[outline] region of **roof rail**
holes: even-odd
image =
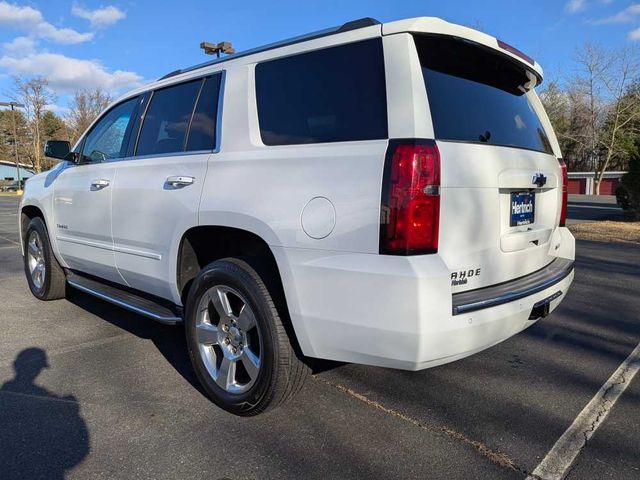
[[[284,40],[223,57],[182,69],[173,71],[158,79],[161,80],[209,66],[224,62],[230,60],[273,49],[291,45],[302,42],[335,34],[372,26],[378,25],[382,23],[375,19],[368,17],[363,18],[347,22],[338,27],[334,27],[291,38]]]

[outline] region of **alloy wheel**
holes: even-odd
[[[46,267],[42,240],[37,231],[32,230],[29,235],[27,243],[27,256],[28,266],[31,278],[32,281],[37,290],[41,290],[44,285],[46,277]]]
[[[218,285],[208,289],[199,301],[196,324],[196,333],[199,353],[209,374],[220,388],[229,393],[238,394],[245,392],[252,387],[258,377],[263,357],[263,343],[254,312],[243,295],[229,286]]]

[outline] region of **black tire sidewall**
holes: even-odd
[[[235,260],[218,260],[204,268],[192,284],[188,298],[185,315],[185,329],[190,358],[195,371],[208,396],[220,407],[235,414],[248,414],[258,405],[270,397],[273,393],[276,368],[278,360],[278,352],[272,306],[262,292],[251,271],[249,265]],[[248,391],[240,394],[232,394],[222,389],[209,374],[199,353],[196,328],[198,305],[203,294],[210,288],[217,285],[224,285],[232,288],[244,296],[255,315],[261,337],[262,363],[256,382]]]
[[[40,217],[35,217],[30,222],[25,233],[23,241],[24,249],[24,267],[25,273],[29,287],[33,295],[40,299],[46,299],[51,286],[52,276],[52,266],[53,254],[50,245],[48,233],[45,225]],[[41,240],[45,265],[45,279],[41,289],[39,289],[34,285],[28,265],[28,242],[32,231],[36,231]]]

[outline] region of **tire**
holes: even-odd
[[[270,293],[261,277],[247,262],[233,257],[212,262],[202,270],[191,285],[186,307],[185,328],[189,353],[194,369],[206,393],[214,403],[228,412],[241,416],[252,416],[277,407],[292,398],[301,388],[310,370],[296,355]]]
[[[35,217],[30,222],[24,236],[24,268],[30,290],[36,298],[47,301],[65,298],[66,286],[66,280],[65,273],[52,252],[50,241],[46,227],[41,217]],[[40,273],[35,272],[36,267]]]

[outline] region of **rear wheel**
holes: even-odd
[[[66,278],[63,270],[53,254],[46,226],[40,217],[35,217],[30,222],[24,236],[24,267],[29,287],[33,295],[42,300],[52,300],[65,298]]]
[[[262,279],[250,265],[242,260],[230,258],[214,262],[202,270],[191,287],[185,315],[187,341],[190,355],[195,371],[205,390],[214,403],[232,413],[245,416],[257,414],[277,406],[292,397],[301,387],[308,373],[308,368],[296,356],[271,296]]]

